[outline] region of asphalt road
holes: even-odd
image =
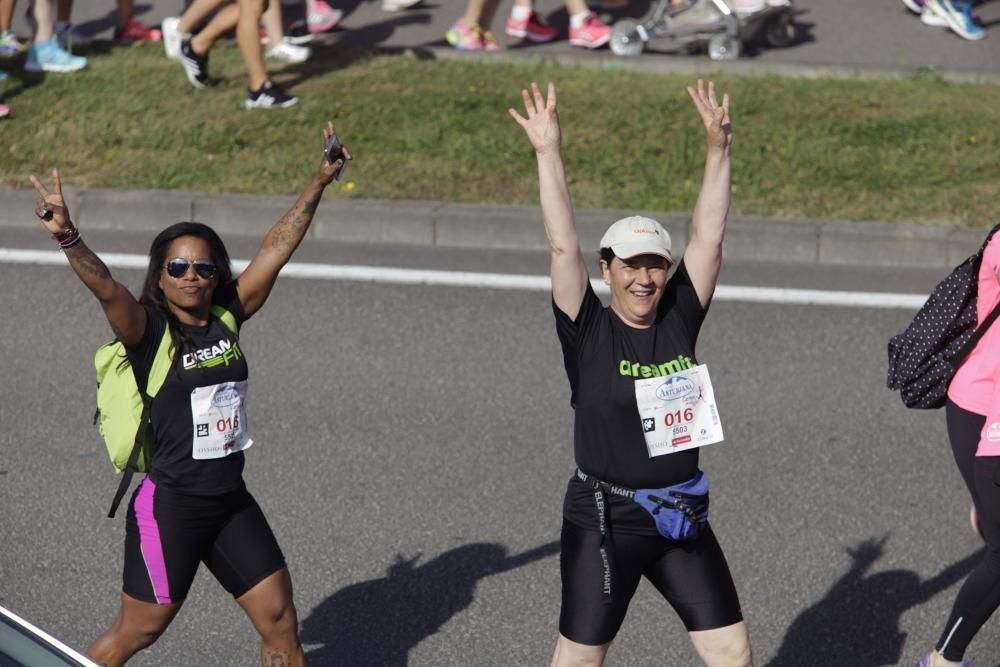
[[[250,418],[257,444],[248,452],[246,480],[268,515],[288,559],[311,665],[387,666],[546,665],[556,634],[559,602],[558,539],[562,490],[572,470],[571,410],[548,298],[545,293],[284,279],[240,339],[252,366]],[[758,667],[909,665],[936,640],[960,581],[983,552],[966,519],[969,503],[947,447],[942,413],[908,411],[883,387],[886,340],[913,315],[905,310],[715,302],[700,339],[699,358],[712,369],[727,442],[706,449],[701,462],[713,483],[713,524],[727,553],[752,633]],[[91,421],[93,410],[93,350],[110,335],[96,303],[65,267],[0,264],[0,376],[0,603],[82,649],[115,617],[120,582],[123,520],[103,517],[117,482]],[[179,616],[158,643],[135,660],[135,665],[255,664],[256,635],[241,611],[203,570]],[[295,260],[541,274],[548,269],[543,254],[357,246],[309,241]],[[609,666],[694,665],[698,662],[673,611],[645,584],[607,661]],[[722,283],[924,293],[940,276],[933,273],[744,264],[725,267]],[[150,235],[87,233],[98,250],[142,253]],[[0,228],[0,247],[50,248],[43,234]],[[1000,633],[989,623],[970,649],[982,661],[1000,656]],[[257,240],[230,238],[232,255],[247,258]],[[115,274],[134,287],[141,274],[119,270]]]
[[[796,23],[799,35],[798,43],[786,49],[751,51],[747,56],[761,64],[888,68],[932,67],[967,72],[1000,73],[1000,40],[995,37],[972,43],[964,40],[944,29],[927,27],[905,10],[901,0],[796,0]],[[419,7],[403,13],[387,14],[381,11],[380,0],[339,0],[330,4],[346,11],[344,20],[327,38],[326,42],[403,47],[447,46],[443,35],[465,8],[464,0],[427,0]],[[501,42],[527,53],[558,55],[573,53],[585,61],[600,57],[599,53],[587,53],[570,46],[564,35],[568,19],[560,0],[537,0],[537,7],[564,36],[552,44],[527,46],[510,44],[503,32],[503,19],[510,6],[503,2],[493,28]],[[87,34],[109,37],[114,24],[114,0],[77,1],[73,18]],[[150,25],[157,24],[166,16],[179,14],[185,3],[179,0],[136,3],[137,18]],[[670,54],[671,44],[658,39],[640,59],[646,63],[703,60],[707,57]],[[651,13],[652,0],[635,0],[626,11],[604,14],[605,19],[614,20],[628,16],[642,18]],[[977,10],[988,31],[1000,24],[1000,2],[986,0]],[[20,10],[13,27],[24,34],[28,31]],[[296,2],[290,2],[285,14],[301,13]]]

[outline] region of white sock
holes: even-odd
[[[579,29],[583,26],[584,22],[591,13],[589,10],[587,12],[583,12],[575,15],[570,16],[570,26],[575,29]]]
[[[511,11],[511,17],[518,21],[523,21],[529,19],[533,11],[531,5],[526,5],[514,4]]]

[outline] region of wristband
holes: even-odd
[[[66,250],[76,245],[82,241],[81,235],[77,232],[76,236],[66,242],[59,244],[61,249],[65,251]]]
[[[51,238],[61,245],[79,235],[78,229],[70,222],[68,227],[51,235]]]

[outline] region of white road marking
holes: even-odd
[[[283,268],[281,275],[288,278],[353,281],[397,284],[453,286],[542,291],[550,291],[550,279],[544,276],[346,265],[292,262]],[[861,292],[719,285],[714,296],[714,301],[726,301],[855,307],[917,309],[925,302],[927,295],[878,292]],[[0,263],[52,265],[65,265],[67,261],[61,252],[11,249],[0,248]],[[103,253],[99,256],[109,268],[144,269],[149,262],[146,256],[133,254]],[[247,266],[248,260],[233,260],[233,269],[240,272]],[[607,286],[596,280],[591,282],[598,293],[608,293]]]

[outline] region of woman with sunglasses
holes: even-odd
[[[185,221],[166,228],[154,239],[141,296],[136,300],[125,286],[114,280],[102,260],[85,244],[72,221],[63,196],[59,171],[54,169],[51,193],[34,175],[30,180],[39,193],[35,213],[64,252],[74,272],[98,299],[117,339],[124,344],[129,362],[141,387],[166,331],[170,334],[172,367],[151,405],[151,422],[155,442],[150,470],[131,498],[127,515],[123,585],[119,617],[86,651],[99,663],[112,667],[121,665],[137,652],[155,642],[178,612],[202,561],[244,610],[261,636],[261,664],[290,666],[304,664],[290,577],[282,553],[263,514],[243,482],[244,450],[251,446],[244,405],[248,368],[236,330],[264,304],[280,272],[304,237],[324,190],[350,156],[346,150],[332,163],[324,156],[317,172],[290,210],[271,228],[251,262],[238,278],[233,278],[228,254],[219,236],[207,225]],[[235,331],[219,319],[219,306],[235,318]],[[335,131],[329,122],[323,133],[325,143]],[[220,434],[214,426],[221,421],[227,424]]]
[[[648,579],[679,615],[699,656],[708,667],[752,667],[748,632],[726,558],[707,520],[707,480],[698,468],[698,446],[721,439],[706,369],[695,362],[695,344],[719,277],[730,196],[732,134],[728,94],[717,100],[714,82],[686,88],[704,126],[707,146],[703,182],[692,217],[690,239],[673,275],[667,275],[673,263],[669,234],[657,221],[634,215],[612,223],[600,243],[600,270],[611,292],[610,308],[603,305],[592,289],[576,226],[562,158],[555,88],[550,82],[545,98],[537,84],[521,92],[527,116],[509,109],[535,149],[544,226],[551,249],[552,303],[575,413],[574,450],[578,470],[569,480],[563,508],[560,561],[562,596],[558,638],[550,667],[600,667],[618,632],[641,578]]]

